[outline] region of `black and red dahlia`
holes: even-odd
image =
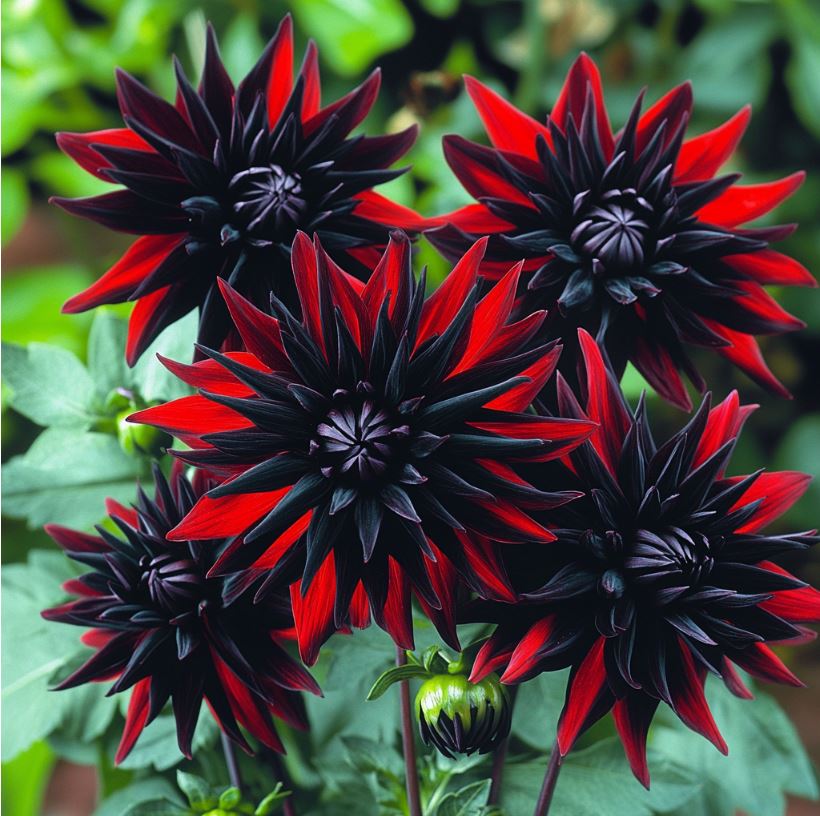
[[[230,331],[231,323],[215,282],[222,277],[254,303],[266,306],[271,289],[292,307],[296,305],[288,255],[297,228],[319,234],[327,251],[361,273],[385,245],[389,228],[417,229],[421,224],[417,215],[374,192],[371,188],[405,171],[386,169],[408,150],[415,137],[415,128],[380,137],[349,136],[373,105],[381,82],[378,70],[346,96],[322,108],[317,50],[311,41],[298,77],[293,78],[293,40],[291,18],[286,17],[254,68],[235,88],[221,61],[213,31],[209,27],[202,78],[195,90],[176,61],[177,105],[168,104],[122,70],[117,73],[118,99],[126,128],[82,134],[62,133],[56,137],[62,150],[99,179],[123,185],[119,191],[84,199],[54,199],[64,209],[119,231],[141,235],[120,260],[88,289],[70,299],[62,310],[77,313],[101,304],[137,300],[129,328],[127,359],[131,365],[166,325],[199,307],[199,341],[218,348]]]
[[[599,72],[584,54],[573,65],[546,125],[538,123],[469,76],[465,82],[494,147],[485,147],[456,136],[445,137],[445,157],[463,185],[479,202],[440,219],[441,227],[428,233],[431,241],[448,257],[456,257],[479,235],[492,234],[482,272],[492,277],[524,257],[526,274],[518,310],[548,309],[547,336],[570,337],[578,325],[591,331],[606,350],[618,377],[630,360],[663,398],[689,410],[691,403],[678,371],[683,371],[701,391],[705,387],[686,346],[712,347],[759,383],[780,394],[788,394],[766,366],[753,335],[782,333],[804,325],[786,312],[764,291],[763,284],[816,286],[813,277],[798,262],[769,248],[769,243],[787,236],[794,227],[746,228],[739,226],[768,212],[797,189],[803,178],[802,172],[771,183],[737,186],[738,174],[715,177],[740,140],[749,119],[748,107],[717,129],[684,141],[693,99],[689,83],[676,87],[641,115],[641,93],[624,128],[613,136],[604,103]],[[574,371],[577,347],[569,343],[560,368],[569,375]]]
[[[587,368],[586,403],[583,410],[562,378],[558,376],[558,402],[567,418],[591,418],[601,423],[593,436],[554,470],[552,465],[525,468],[523,475],[536,485],[553,482],[585,492],[584,498],[553,511],[556,541],[535,553],[510,549],[509,575],[521,593],[519,605],[486,605],[476,616],[499,624],[476,658],[471,680],[503,668],[502,682],[519,683],[542,671],[572,667],[567,695],[558,730],[558,747],[566,755],[580,732],[611,710],[635,776],[647,786],[649,778],[645,751],[647,730],[660,701],[666,702],[686,725],[705,736],[725,753],[727,749],[710,712],[703,690],[706,672],[721,677],[731,691],[741,697],[751,696],[734,666],[766,680],[801,685],[766,643],[802,639],[806,634],[800,624],[820,619],[820,595],[771,560],[817,542],[814,533],[765,534],[764,528],[802,496],[810,477],[794,472],[762,473],[727,478],[725,469],[750,406],[740,406],[735,392],[711,411],[708,396],[688,424],[663,444],[655,444],[642,403],[631,413],[591,336],[581,331],[580,344]]]
[[[476,275],[486,242],[476,243],[437,291],[425,300],[425,281],[414,279],[407,236],[396,233],[366,286],[347,275],[301,232],[291,253],[303,318],[298,321],[279,299],[273,299],[274,317],[257,309],[223,281],[219,281],[246,351],[224,354],[204,349],[210,359],[191,366],[167,363],[183,380],[200,389],[200,394],[142,411],[130,419],[161,427],[198,449],[174,454],[227,480],[204,496],[169,536],[184,539],[201,534],[238,536],[219,558],[214,574],[246,570],[266,575],[257,593],[264,598],[266,585],[297,564],[301,579],[291,588],[302,657],[312,663],[328,634],[345,623],[365,626],[371,613],[402,647],[412,647],[411,587],[449,643],[457,644],[453,615],[456,569],[484,597],[514,599],[498,557],[499,542],[551,541],[555,536],[531,518],[530,511],[555,507],[577,495],[536,491],[514,473],[517,462],[548,460],[567,452],[588,436],[595,425],[585,420],[543,418],[524,412],[554,370],[561,348],[533,341],[544,314],[509,322],[521,265],[516,266],[479,301]]]
[[[109,695],[133,688],[116,762],[126,758],[142,732],[170,700],[176,721],[179,749],[190,759],[192,740],[203,698],[225,734],[249,753],[251,748],[238,726],[275,751],[284,751],[270,715],[274,715],[299,728],[308,727],[301,691],[320,692],[315,680],[284,649],[285,640],[292,638],[293,623],[285,584],[256,606],[237,581],[207,575],[225,542],[215,539],[166,541],[166,533],[177,525],[211,483],[198,474],[192,485],[177,466],[170,481],[154,466],[155,498],[151,499],[140,489],[133,510],[109,500],[107,509],[118,535],[100,526],[96,536],[49,524],[46,530],[71,558],[90,567],[92,571],[66,583],[65,590],[79,598],[42,613],[48,619],[90,628],[81,639],[97,652],[58,686],[58,690],[115,678]]]

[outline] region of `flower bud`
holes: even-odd
[[[126,418],[135,412],[132,407],[119,413],[116,419],[117,435],[122,450],[130,456],[137,456],[144,455],[156,457],[161,455],[165,448],[172,444],[172,440],[169,435],[151,426],[129,423]]]
[[[462,674],[443,674],[433,676],[422,684],[416,697],[416,708],[419,719],[421,737],[426,744],[432,744],[445,756],[452,758],[454,753],[471,754],[475,752],[486,753],[494,749],[508,734],[511,721],[511,707],[507,692],[495,674],[490,674],[478,683],[472,683]]]

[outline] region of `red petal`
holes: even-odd
[[[483,509],[505,525],[507,529],[507,534],[496,539],[503,543],[536,542],[545,543],[556,540],[556,536],[525,513],[517,506],[503,499],[498,498],[493,502],[482,503]]]
[[[308,43],[301,72],[304,82],[301,116],[303,122],[311,118],[319,111],[321,103],[321,84],[318,57],[318,52],[315,42],[312,40]]]
[[[216,432],[238,430],[254,427],[253,422],[230,408],[218,404],[198,394],[181,398],[134,413],[128,417],[128,422],[152,425],[174,434],[180,433],[193,436],[198,436]]]
[[[499,411],[524,412],[543,389],[555,370],[561,351],[561,346],[556,346],[540,359],[521,372],[521,376],[527,377],[529,381],[515,386],[505,393],[488,402],[484,407],[490,409]]]
[[[484,204],[471,204],[447,214],[429,219],[429,228],[449,224],[468,233],[477,233],[481,235],[493,233],[504,232],[514,227],[514,225],[496,216]]]
[[[293,33],[291,16],[287,15],[283,20],[274,36],[273,52],[270,73],[267,85],[267,102],[268,122],[271,129],[275,126],[291,94],[293,87]]]
[[[793,258],[770,249],[765,249],[756,252],[724,257],[722,261],[735,270],[751,278],[759,284],[804,286],[817,287],[818,283],[810,272],[801,264]]]
[[[77,531],[57,524],[47,524],[44,528],[45,532],[63,549],[70,552],[87,552],[95,553],[106,552],[110,549],[101,537]]]
[[[528,196],[504,178],[496,168],[496,154],[494,150],[474,143],[455,135],[448,135],[443,138],[443,150],[447,162],[466,190],[476,198],[490,196],[505,199],[533,209],[533,205]]]
[[[798,687],[804,687],[803,683],[793,674],[769,647],[762,643],[754,643],[741,652],[733,654],[732,660],[755,677],[772,682]]]
[[[703,432],[699,441],[691,469],[694,470],[721,448],[725,444],[736,437],[740,432],[746,419],[757,406],[740,406],[738,392],[733,390],[724,401],[711,409]]]
[[[362,349],[362,341],[363,327],[366,321],[366,314],[361,295],[361,288],[357,289],[356,285],[361,283],[341,269],[325,251],[316,236],[314,245],[319,263],[320,274],[327,279],[331,291],[331,295],[334,305],[340,309],[346,327],[359,348]]]
[[[696,668],[688,646],[679,639],[681,663],[683,674],[677,680],[673,694],[673,707],[677,715],[688,727],[707,738],[722,754],[728,754],[728,748],[715,723],[703,691],[703,676]]]
[[[539,659],[539,654],[554,631],[555,615],[550,615],[535,622],[517,644],[510,655],[508,664],[501,678],[502,682],[510,684],[529,678],[536,670]]]
[[[103,181],[110,182],[111,180],[103,170],[111,167],[111,163],[93,148],[95,144],[107,145],[135,150],[139,150],[153,152],[153,148],[141,137],[127,128],[121,128],[82,133],[58,132],[55,137],[59,148],[84,169]]]
[[[312,242],[304,232],[298,231],[292,245],[291,256],[291,264],[304,322],[310,334],[319,346],[324,350],[324,344],[320,312],[318,272],[316,250]]]
[[[304,596],[301,593],[301,580],[291,585],[290,593],[300,652],[303,662],[312,666],[318,658],[320,648],[335,630],[334,619],[334,605],[336,593],[336,578],[333,552],[331,552],[320,566]]]
[[[154,235],[144,236],[136,240],[119,260],[93,284],[85,290],[69,299],[62,307],[62,313],[73,313],[85,311],[105,303],[114,303],[126,301],[139,284],[181,243],[185,236],[180,234],[173,235]]]
[[[149,711],[150,678],[144,678],[136,683],[133,688],[127,711],[123,733],[120,743],[115,756],[115,764],[120,764],[129,754],[145,726]]]
[[[366,79],[363,83],[335,102],[318,111],[314,116],[304,122],[305,137],[309,137],[336,112],[352,104],[353,115],[347,115],[346,125],[348,132],[357,126],[366,116],[372,107],[378,95],[381,81],[381,70],[376,68]]]
[[[757,342],[753,336],[730,329],[716,322],[705,318],[701,318],[707,327],[728,341],[730,345],[716,348],[717,353],[729,360],[743,371],[752,379],[766,389],[785,398],[791,398],[791,394],[775,376],[768,367]]]
[[[747,105],[734,116],[719,127],[686,141],[682,146],[677,158],[674,182],[680,184],[710,179],[730,157],[739,143],[747,127],[751,114],[751,107]]]
[[[265,704],[254,694],[247,687],[231,670],[212,649],[213,664],[228,699],[231,710],[235,718],[255,737],[268,747],[283,754],[285,750],[272,723],[270,715]]]
[[[370,610],[369,601],[366,592],[362,583],[360,582],[354,591],[351,602],[350,613],[350,622],[353,627],[363,629],[370,625]]]
[[[604,648],[605,638],[599,637],[579,666],[569,688],[566,702],[558,726],[557,741],[561,755],[565,756],[570,751],[586,720],[606,684],[606,671],[604,661]]]
[[[111,498],[106,498],[105,503],[106,513],[112,517],[117,517],[123,520],[127,523],[136,528],[138,523],[138,516],[136,510],[126,507],[117,501]]]
[[[307,530],[312,516],[312,511],[308,511],[281,534],[253,564],[252,569],[272,569],[291,548]]]
[[[394,558],[389,557],[389,579],[387,597],[381,616],[381,624],[393,639],[397,646],[407,649],[414,649],[410,586],[410,582],[398,563]]]
[[[663,143],[669,145],[684,117],[691,113],[692,103],[692,87],[688,81],[671,90],[646,111],[640,118],[636,130],[636,147],[639,154],[653,137],[661,125],[665,122],[666,128]]]
[[[735,510],[757,500],[763,501],[747,523],[735,532],[739,533],[753,533],[762,530],[772,521],[784,513],[802,497],[811,482],[811,477],[804,473],[790,471],[768,472],[760,474],[731,509]],[[745,477],[734,477],[726,480],[730,483],[736,483]]]
[[[366,190],[353,197],[358,203],[354,210],[355,215],[393,229],[397,228],[412,232],[428,229],[431,225],[431,221],[422,217],[412,209],[398,204],[371,190]]]
[[[475,591],[485,599],[513,603],[516,599],[516,594],[511,585],[505,568],[499,556],[497,545],[492,541],[478,534],[456,531],[456,536],[461,544],[468,568],[474,579],[473,583]]]
[[[117,633],[109,630],[95,629],[90,629],[81,636],[82,643],[90,647],[97,649],[101,648],[108,644],[111,640],[117,636]]]
[[[632,358],[632,362],[638,370],[661,396],[672,404],[687,412],[692,410],[692,402],[675,364],[669,352],[662,346],[653,341],[648,341],[642,337],[638,337]]]
[[[754,695],[747,687],[731,662],[724,657],[721,664],[721,674],[725,684],[732,694],[742,699],[753,699]]]
[[[449,559],[428,539],[430,547],[437,559],[435,563],[425,556],[424,561],[425,569],[433,589],[441,604],[441,609],[434,609],[422,598],[418,598],[419,602],[428,618],[432,621],[445,641],[454,648],[460,649],[456,625],[457,596],[459,584],[458,574]]]
[[[590,440],[610,470],[614,474],[626,434],[631,426],[631,419],[625,407],[620,390],[611,373],[605,364],[598,345],[584,329],[578,329],[578,336],[585,364],[587,397],[586,412],[590,420],[599,423],[598,432],[592,435]]]
[[[410,264],[410,241],[404,233],[394,232],[390,236],[388,246],[382,255],[361,295],[372,328],[376,324],[379,313],[386,298],[390,300],[390,316],[394,314],[397,303],[408,295],[406,285],[408,268]],[[365,338],[365,342],[369,342],[369,338]]]
[[[797,172],[785,178],[772,182],[745,186],[735,185],[729,188],[716,199],[710,202],[697,212],[697,217],[702,221],[724,227],[734,227],[763,215],[773,209],[797,190],[801,185],[805,177],[805,172]]]
[[[650,778],[646,755],[646,742],[648,729],[657,705],[656,701],[636,695],[630,695],[616,702],[613,708],[613,717],[627,757],[634,775],[648,790],[650,786]]]
[[[496,671],[508,663],[514,647],[498,634],[498,630],[482,645],[475,657],[469,678],[469,682],[476,683],[483,679],[489,674]]]
[[[188,365],[168,359],[158,354],[158,358],[163,365],[185,383],[197,389],[201,388],[219,394],[242,397],[252,395],[254,391],[240,381],[229,371],[215,360],[207,359]],[[270,370],[260,362],[257,357],[248,352],[227,352],[225,356],[249,368],[266,372]]]
[[[220,278],[218,283],[232,318],[246,348],[273,371],[291,371],[291,365],[282,345],[281,334],[278,321],[260,310],[234,290],[229,284]]]
[[[142,353],[153,340],[161,328],[155,318],[156,314],[164,304],[164,300],[171,287],[167,286],[157,290],[137,300],[129,320],[128,331],[126,343],[126,361],[129,366],[133,367]]]
[[[492,90],[471,76],[465,75],[464,80],[466,89],[472,100],[483,123],[493,146],[500,149],[513,151],[535,160],[538,156],[535,146],[537,136],[541,135],[551,144],[551,139],[547,127],[524,113]]]
[[[565,130],[568,117],[571,113],[576,125],[580,128],[588,90],[591,89],[594,100],[598,133],[605,157],[609,160],[612,156],[614,140],[604,101],[600,74],[596,65],[586,53],[582,53],[571,66],[558,99],[549,117]]]
[[[201,496],[187,516],[166,535],[169,541],[182,541],[226,537],[241,534],[276,506],[283,496],[289,491],[290,486],[278,490],[261,493],[228,495],[213,499],[206,495]]]
[[[475,242],[459,261],[443,282],[423,304],[416,341],[416,348],[434,335],[442,335],[464,303],[477,281],[479,266],[486,250],[488,238],[484,237]]]
[[[791,622],[811,623],[820,621],[820,592],[812,587],[808,586],[802,588],[777,592],[772,599],[761,603],[760,607],[766,611],[779,616]],[[794,578],[791,573],[779,566],[769,561],[763,561],[759,566],[784,576]]]

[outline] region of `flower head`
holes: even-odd
[[[705,385],[686,349],[690,346],[712,347],[765,387],[781,394],[787,393],[765,365],[754,335],[782,333],[804,325],[782,309],[764,290],[763,284],[816,285],[808,271],[794,260],[769,248],[769,244],[788,235],[794,227],[751,229],[740,226],[771,210],[800,186],[802,172],[771,183],[739,186],[737,174],[715,175],[737,146],[749,119],[748,107],[713,131],[684,140],[693,99],[690,84],[679,85],[642,114],[643,93],[637,99],[625,127],[614,136],[606,113],[598,69],[585,54],[574,63],[546,125],[533,120],[469,76],[466,84],[494,147],[484,147],[454,135],[445,138],[446,159],[464,186],[479,202],[440,219],[445,225],[429,233],[430,240],[447,256],[456,256],[479,234],[492,234],[482,272],[491,276],[524,257],[526,274],[519,308],[522,314],[537,308],[548,309],[547,334],[553,337],[571,336],[578,325],[591,331],[606,350],[618,375],[630,360],[663,398],[688,409],[692,406],[679,372],[683,371],[701,391]],[[567,375],[575,370],[576,345],[569,343],[560,366]]]
[[[502,682],[517,683],[545,670],[572,667],[565,706],[559,723],[558,742],[562,754],[568,752],[579,733],[611,709],[635,775],[648,785],[645,745],[647,730],[659,702],[666,702],[686,725],[708,738],[724,753],[727,749],[709,710],[703,690],[706,672],[721,677],[732,692],[741,697],[750,696],[734,666],[766,680],[801,685],[766,643],[802,638],[802,623],[820,619],[820,593],[806,586],[771,560],[817,542],[813,533],[766,534],[763,529],[801,496],[810,480],[804,474],[785,472],[726,477],[725,470],[738,434],[752,407],[740,406],[735,392],[711,410],[708,396],[688,424],[663,444],[655,443],[642,403],[634,413],[629,410],[592,337],[579,332],[587,373],[587,400],[583,410],[559,375],[559,403],[565,416],[597,419],[601,426],[584,446],[573,451],[557,473],[548,465],[539,466],[544,481],[585,491],[585,498],[554,511],[556,541],[536,554],[510,550],[509,574],[521,592],[520,605],[496,605],[477,614],[500,624],[475,661],[472,680],[503,667]],[[523,474],[537,485],[544,486],[531,467]]]
[[[299,74],[294,81],[292,21],[287,16],[255,66],[235,89],[222,64],[213,30],[209,29],[201,84],[195,90],[176,61],[177,104],[167,103],[122,70],[117,73],[118,98],[126,128],[82,134],[61,132],[57,138],[62,150],[99,179],[123,185],[123,189],[86,199],[54,199],[66,210],[116,230],[141,235],[120,260],[88,289],[70,299],[62,310],[77,313],[101,304],[137,300],[129,328],[127,359],[131,365],[164,327],[196,308],[200,309],[199,341],[218,348],[232,327],[216,285],[217,278],[225,279],[254,303],[266,305],[271,289],[293,307],[296,303],[288,256],[297,228],[319,233],[327,250],[361,272],[385,244],[389,228],[418,229],[419,216],[375,193],[371,188],[404,172],[386,169],[413,144],[415,127],[393,135],[349,137],[351,132],[365,117],[376,99],[381,78],[377,70],[360,86],[329,106],[321,107],[317,49],[310,42]]]
[[[303,659],[312,663],[323,640],[345,621],[364,626],[372,614],[400,645],[411,649],[410,586],[449,642],[457,643],[454,625],[455,567],[475,590],[486,596],[513,599],[498,557],[498,542],[550,541],[554,535],[533,520],[528,511],[553,507],[575,497],[572,493],[545,493],[534,489],[514,473],[518,461],[553,459],[580,443],[595,426],[585,420],[543,418],[523,412],[551,374],[561,349],[554,343],[544,347],[533,340],[544,315],[537,313],[517,323],[509,320],[521,265],[514,268],[481,300],[477,296],[477,272],[485,241],[475,244],[436,292],[425,300],[424,275],[418,283],[413,276],[408,237],[396,233],[368,283],[362,287],[334,264],[318,244],[299,234],[291,253],[303,319],[297,320],[278,299],[273,301],[274,316],[263,313],[222,282],[222,289],[247,352],[223,354],[205,349],[210,359],[191,366],[167,363],[182,379],[201,389],[200,394],[137,413],[132,420],[158,426],[198,448],[176,455],[227,480],[204,496],[170,537],[187,538],[202,533],[239,536],[217,561],[215,573],[249,569],[268,576],[258,591],[263,595],[268,581],[296,566],[301,577],[291,590]]]
[[[300,690],[320,693],[315,681],[282,647],[293,625],[286,591],[271,592],[255,607],[241,582],[207,575],[224,542],[217,540],[165,540],[166,533],[178,524],[209,484],[201,476],[189,483],[178,466],[169,482],[155,465],[155,499],[151,499],[140,489],[134,510],[108,501],[109,517],[118,530],[117,535],[100,526],[95,536],[51,524],[45,529],[71,558],[90,567],[91,571],[66,584],[65,589],[79,598],[42,613],[48,619],[90,628],[82,640],[97,652],[56,688],[63,689],[115,677],[110,694],[133,688],[116,762],[122,761],[133,747],[144,727],[158,715],[170,698],[176,720],[179,749],[191,759],[191,741],[204,698],[224,733],[247,751],[251,749],[238,727],[241,723],[257,740],[277,751],[284,751],[271,719],[272,714],[299,728],[308,727]]]

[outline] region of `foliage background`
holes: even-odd
[[[751,101],[755,116],[733,165],[751,181],[769,180],[803,167],[810,175],[801,190],[776,213],[778,222],[801,221],[802,227],[783,247],[811,269],[820,271],[820,82],[820,7],[809,0],[740,1],[736,0],[536,0],[501,2],[490,0],[220,0],[5,0],[2,9],[2,142],[3,340],[17,344],[46,343],[64,350],[7,351],[4,361],[2,444],[4,467],[3,561],[31,564],[5,570],[4,613],[4,672],[8,676],[24,652],[34,671],[42,671],[30,644],[49,656],[75,634],[37,628],[37,610],[59,599],[58,581],[71,573],[38,528],[49,519],[88,527],[99,518],[102,496],[112,492],[127,500],[143,464],[118,452],[101,404],[104,385],[124,384],[127,373],[116,366],[126,308],[105,309],[88,344],[93,315],[60,316],[59,305],[105,270],[128,243],[125,238],[70,217],[46,205],[48,195],[92,195],[103,187],[56,150],[54,130],[90,130],[118,125],[112,70],[121,65],[170,98],[173,90],[169,53],[176,52],[193,75],[201,63],[205,19],[215,23],[228,69],[236,78],[249,68],[286,9],[294,13],[298,39],[315,38],[320,48],[325,99],[337,98],[377,63],[384,69],[382,95],[366,125],[373,132],[420,122],[422,135],[409,157],[415,171],[390,184],[390,195],[428,215],[445,211],[468,200],[442,159],[440,137],[449,131],[480,139],[481,128],[459,81],[463,71],[476,75],[538,117],[549,109],[568,65],[581,48],[590,51],[602,67],[612,122],[621,124],[640,85],[649,84],[649,100],[684,78],[693,80],[696,103],[692,132],[711,128]],[[111,773],[98,746],[111,738],[116,704],[102,703],[94,691],[68,705],[42,693],[49,676],[40,676],[37,688],[4,690],[4,742],[3,805],[19,816],[36,814],[55,762],[102,763],[108,793],[126,784],[169,785],[156,777],[144,781],[144,764],[163,770],[175,763],[168,739],[155,732],[158,751],[129,762],[134,770]],[[820,298],[816,290],[783,290],[777,298],[810,326],[802,334],[763,341],[772,368],[796,396],[791,402],[774,399],[709,354],[700,363],[720,399],[732,388],[764,407],[749,422],[734,460],[738,473],[765,465],[820,474]],[[321,765],[322,784],[333,789],[336,760],[371,780],[380,775],[367,765],[367,748],[332,739],[343,734],[392,734],[392,713],[373,704],[358,705],[386,654],[377,633],[365,633],[355,651],[340,645],[318,668],[329,689],[348,687],[349,673],[369,672],[349,701],[358,720],[339,725],[321,712],[313,739],[331,746]],[[777,691],[815,761],[820,760],[820,699],[817,692]],[[820,481],[781,523],[784,529],[817,526]],[[813,644],[790,656],[793,667],[816,690],[820,685],[820,649]],[[298,783],[317,788],[317,768],[301,758],[302,744],[288,764]],[[529,686],[530,707],[558,709],[556,686]],[[527,723],[518,722],[516,734],[529,749],[547,746],[548,722],[528,738]],[[819,553],[789,565],[806,579],[820,585]],[[36,399],[37,388],[77,402],[75,416]],[[654,420],[671,428],[682,419],[676,411],[651,398]],[[771,801],[751,787],[748,801],[728,804],[766,815]],[[509,786],[533,798],[525,762],[510,773]],[[429,263],[434,281],[446,270],[429,246],[421,242],[419,263]],[[662,727],[653,744],[683,750],[680,733]],[[168,397],[173,386],[149,366],[155,397]],[[185,355],[184,330],[160,341]],[[590,768],[616,762],[594,745]],[[655,805],[626,801],[624,813],[650,812]],[[625,384],[633,396],[642,388],[638,376],[630,373]],[[728,739],[743,761],[743,734]],[[662,774],[652,802],[673,782]],[[795,801],[790,812],[809,813],[812,805]],[[778,718],[759,707],[755,715],[771,722]],[[584,775],[584,760],[566,774]],[[801,793],[798,769],[790,789]],[[39,452],[25,453],[40,435]],[[19,378],[34,369],[27,386]],[[205,723],[205,741],[215,737]]]

